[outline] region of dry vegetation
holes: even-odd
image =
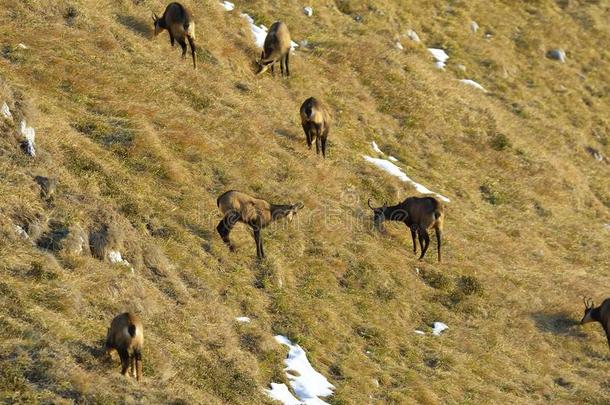
[[[286,380],[281,367],[286,350],[271,338],[281,332],[304,347],[315,367],[337,387],[332,404],[397,403],[610,403],[608,345],[599,326],[578,327],[584,294],[600,299],[608,295],[610,254],[610,164],[591,158],[587,146],[610,156],[610,59],[609,4],[606,0],[466,1],[313,1],[314,18],[303,16],[301,2],[268,0],[238,2],[235,12],[227,13],[214,1],[183,1],[194,9],[199,46],[197,72],[170,47],[166,35],[151,41],[151,11],[162,12],[165,4],[156,0],[3,1],[0,17],[0,101],[7,101],[16,119],[2,121],[0,143],[0,400],[9,403],[266,403],[262,388]],[[415,191],[363,161],[371,140],[403,162],[410,176],[452,200],[446,210],[444,262],[415,260],[406,228],[388,223],[389,236],[373,233],[366,198],[396,202]],[[220,218],[214,198],[226,189],[238,189],[274,201],[305,201],[296,222],[274,225],[265,231],[266,260],[258,264],[247,228],[239,225],[232,234],[238,252],[231,255],[213,230]],[[310,45],[291,58],[291,78],[253,75],[253,60],[259,54],[238,11],[247,11],[260,22],[286,21],[295,40],[307,39]],[[140,384],[121,378],[117,361],[109,364],[101,357],[106,325],[123,310],[138,311],[145,324],[144,381]],[[302,101],[313,94],[329,104],[334,120],[326,162],[307,151],[297,112]],[[22,114],[37,131],[38,156],[33,159],[21,152],[15,124]],[[426,45],[445,48],[451,57],[446,71],[436,70],[426,48],[402,36],[413,27]],[[437,339],[412,333],[440,319],[451,328]],[[52,198],[42,195],[35,176],[57,178],[57,188]],[[567,49],[567,64],[543,57],[553,46]],[[133,267],[108,262],[108,250],[118,249]],[[455,80],[472,78],[490,90],[485,94]],[[24,227],[31,238],[21,239],[12,225]],[[251,324],[236,324],[234,316],[252,316]],[[472,18],[482,27],[475,35],[468,28]],[[399,37],[405,50],[394,48]]]

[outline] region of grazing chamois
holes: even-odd
[[[326,157],[326,144],[330,126],[330,115],[323,103],[313,97],[310,97],[303,102],[300,109],[300,114],[302,126],[306,136],[308,148],[311,149],[313,141],[315,141],[317,155],[321,151],[324,158]]]
[[[604,300],[599,307],[595,307],[592,299],[584,297],[583,299],[585,307],[584,315],[580,323],[582,325],[591,322],[599,322],[602,326],[606,334],[609,346],[610,348],[610,298]]]
[[[117,351],[120,357],[122,366],[121,373],[126,376],[129,367],[132,376],[140,382],[142,374],[142,351],[144,342],[143,329],[140,319],[132,313],[126,312],[115,317],[107,331],[107,336],[105,346],[106,353],[110,355],[113,350]]]
[[[289,57],[291,49],[291,39],[287,24],[276,20],[272,25],[268,32],[264,42],[264,45],[260,60],[257,61],[258,69],[257,74],[263,74],[270,66],[272,74],[274,74],[274,64],[279,61],[280,63],[281,75],[290,76],[289,63]]]
[[[265,257],[260,231],[274,221],[278,219],[286,217],[291,220],[296,213],[304,206],[301,202],[295,204],[281,205],[272,204],[262,199],[255,198],[239,191],[232,190],[224,193],[217,198],[217,205],[224,217],[217,226],[217,230],[222,239],[232,252],[234,248],[229,238],[229,234],[236,223],[241,222],[247,224],[252,228],[257,252],[257,256],[260,260]]]
[[[382,223],[386,220],[403,222],[410,229],[413,242],[413,248],[415,254],[416,252],[416,234],[418,237],[421,249],[421,254],[419,259],[423,259],[429,246],[430,240],[428,230],[434,228],[436,232],[438,257],[438,261],[441,262],[441,240],[444,218],[444,208],[442,204],[437,198],[429,197],[409,197],[402,202],[393,206],[388,206],[386,202],[382,207],[376,208],[372,207],[369,199],[368,204],[374,213],[374,224],[378,229],[383,230]]]
[[[154,36],[160,34],[163,30],[167,30],[169,34],[172,48],[176,40],[182,48],[182,58],[184,59],[186,54],[187,48],[186,40],[188,40],[191,50],[194,69],[196,66],[195,24],[189,11],[184,6],[174,1],[167,6],[162,18],[153,13],[154,29]]]

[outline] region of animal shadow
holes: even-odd
[[[128,15],[121,14],[117,16],[117,21],[121,24],[135,33],[139,35],[147,37],[152,35],[152,22],[149,24],[146,20]]]
[[[537,312],[531,315],[535,323],[537,328],[543,332],[558,335],[580,337],[585,337],[586,335],[583,331],[578,328],[579,322],[572,317],[571,315],[564,312],[554,313]]]
[[[299,137],[293,133],[295,132],[285,129],[279,128],[274,131],[276,135],[281,136],[287,139],[292,140],[297,140],[298,138]]]
[[[110,359],[105,354],[103,347],[105,340],[100,340],[96,346],[89,345],[81,342],[74,342],[72,347],[74,359],[80,366],[89,371],[96,369],[98,367],[100,362],[105,363],[110,362]]]

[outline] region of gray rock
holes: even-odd
[[[546,54],[547,58],[560,61],[560,62],[565,63],[566,59],[566,55],[564,50],[559,48],[557,49],[553,49],[549,50]]]

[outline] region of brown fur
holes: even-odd
[[[273,23],[266,36],[263,49],[260,60],[257,61],[258,67],[257,75],[265,72],[270,66],[272,74],[274,74],[274,64],[279,61],[280,63],[281,75],[290,76],[289,63],[289,58],[291,47],[291,38],[288,28],[285,23],[278,21]]]
[[[120,357],[122,366],[121,373],[127,376],[127,369],[130,368],[130,373],[140,382],[142,374],[142,358],[141,353],[144,342],[143,328],[139,317],[131,313],[127,312],[119,315],[114,318],[111,323],[110,328],[108,328],[105,346],[106,352],[109,356],[113,349],[117,351]]]
[[[304,205],[300,202],[295,204],[283,205],[272,204],[262,199],[259,199],[238,191],[232,190],[224,193],[217,198],[217,205],[224,217],[217,226],[217,230],[225,244],[233,251],[234,248],[229,238],[230,231],[237,222],[241,222],[248,225],[252,228],[257,249],[257,258],[265,258],[260,230],[264,228],[274,221],[281,218],[286,217],[290,220]]]
[[[154,31],[155,36],[164,30],[168,31],[170,38],[170,42],[173,48],[175,40],[179,43],[182,49],[182,58],[185,57],[187,48],[186,41],[188,40],[191,50],[194,69],[196,66],[195,24],[191,14],[184,6],[174,1],[167,6],[162,18],[153,13]]]
[[[610,298],[604,300],[602,304],[598,307],[594,307],[594,304],[592,300],[587,300],[585,297],[585,310],[584,315],[581,321],[581,325],[591,322],[599,322],[602,326],[606,334],[607,340],[610,348]]]
[[[314,97],[310,97],[304,101],[300,108],[300,112],[302,127],[305,133],[308,147],[311,149],[312,144],[315,140],[316,146],[316,153],[319,154],[321,150],[324,159],[326,156],[326,144],[331,122],[329,113],[324,104]]]
[[[436,233],[437,241],[438,261],[441,262],[441,246],[442,232],[444,220],[444,206],[439,200],[430,196],[425,197],[409,197],[402,202],[394,206],[388,206],[385,204],[379,208],[373,208],[370,204],[369,199],[369,206],[374,212],[374,222],[377,227],[383,230],[382,223],[386,220],[403,222],[410,229],[413,242],[413,249],[415,254],[417,249],[415,239],[418,234],[421,251],[420,259],[423,259],[429,246],[430,239],[428,231],[434,227]]]

